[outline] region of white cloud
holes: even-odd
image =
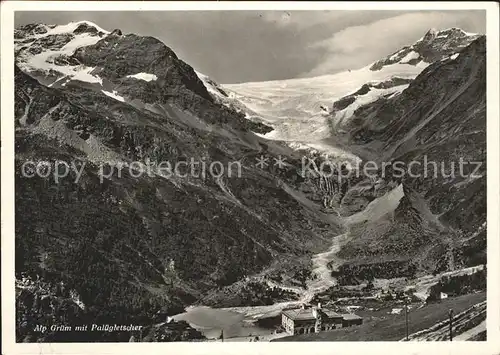
[[[346,16],[346,11],[270,11],[266,11],[261,14],[262,19],[266,21],[274,24],[279,27],[293,27],[298,30],[301,30],[312,27],[316,25],[330,23]],[[351,17],[357,13],[350,12]]]
[[[319,75],[352,68],[357,68],[368,64],[391,53],[405,45],[411,44],[423,36],[428,29],[434,27],[442,29],[455,26],[459,27],[460,23],[467,19],[467,13],[439,12],[418,12],[404,14],[376,21],[365,25],[348,27],[333,34],[331,38],[312,43],[307,49],[323,53],[324,59],[314,68],[302,76],[308,76]]]

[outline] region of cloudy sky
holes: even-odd
[[[231,83],[273,80],[329,74],[348,69],[360,68],[417,40],[430,28],[443,29],[451,27],[459,27],[469,32],[485,33],[485,11],[274,11],[189,11],[179,12],[16,12],[16,26],[29,23],[64,24],[72,21],[89,20],[108,30],[119,28],[125,33],[135,33],[157,37],[174,50],[177,55],[199,71],[210,76],[220,83]]]

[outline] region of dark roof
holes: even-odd
[[[343,319],[346,320],[354,320],[361,319],[363,318],[355,314],[351,314],[349,313],[347,314],[342,314]]]
[[[293,320],[314,320],[315,318],[313,315],[313,308],[309,308],[301,309],[303,308],[299,308],[295,309],[291,309],[282,311],[282,314],[286,315],[288,317]],[[342,315],[339,314],[332,310],[328,309],[321,309],[319,310],[329,318],[342,318]]]
[[[335,312],[335,311],[328,309],[322,309],[322,312],[326,314],[329,318],[340,318],[343,316],[340,314]]]

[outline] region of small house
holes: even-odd
[[[355,314],[343,314],[342,317],[343,317],[342,322],[342,326],[344,327],[348,327],[356,325],[361,325],[363,321],[362,317],[359,316]]]

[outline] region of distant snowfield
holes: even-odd
[[[453,39],[476,35],[454,27],[440,31],[432,29],[412,45],[403,48],[380,61],[372,63],[360,69],[350,70],[334,74],[307,78],[221,85],[231,97],[235,97],[249,109],[256,113],[268,124],[272,126],[275,130],[261,136],[267,139],[284,141],[302,147],[310,147],[313,143],[320,144],[324,153],[329,153],[330,149],[337,137],[331,132],[343,132],[344,123],[348,123],[357,108],[375,101],[383,96],[397,95],[407,88],[407,84],[385,89],[370,88],[370,91],[362,95],[356,95],[355,101],[341,111],[330,113],[334,102],[357,91],[365,84],[374,84],[388,81],[393,78],[413,79],[423,71],[429,65],[415,45],[420,42],[440,39],[436,45],[447,49]],[[382,63],[380,70],[369,70],[373,65]],[[454,54],[448,58],[455,59],[458,54]],[[418,62],[414,66],[409,62]]]
[[[410,61],[414,59],[418,59],[420,56],[420,54],[414,51],[412,51],[408,53],[404,58],[400,60],[400,63],[408,63]]]
[[[429,64],[422,62],[417,65],[402,64],[398,63],[385,66],[380,70],[374,71],[369,69],[372,64],[360,69],[316,77],[284,80],[221,85],[251,110],[258,113],[264,121],[271,125],[275,130],[260,136],[268,139],[288,142],[290,146],[299,149],[310,148],[324,153],[343,154],[350,154],[346,152],[340,152],[338,147],[333,147],[322,141],[331,137],[331,124],[338,120],[344,121],[351,117],[355,109],[362,105],[375,101],[383,95],[396,94],[404,90],[407,84],[389,89],[372,89],[368,94],[359,96],[354,103],[345,108],[333,121],[325,109],[329,111],[335,101],[358,90],[364,84],[381,82],[389,80],[394,77],[409,79],[414,78]]]
[[[420,64],[416,66],[397,63],[392,65],[388,65],[377,71],[370,70],[370,65],[358,70],[348,71],[330,75],[307,78],[260,82],[254,82],[238,84],[226,84],[222,86],[233,91],[240,100],[251,109],[261,114],[270,121],[278,122],[282,119],[291,118],[307,118],[325,113],[321,106],[330,108],[334,101],[357,90],[366,83],[386,81],[394,77],[414,79],[428,64]]]

